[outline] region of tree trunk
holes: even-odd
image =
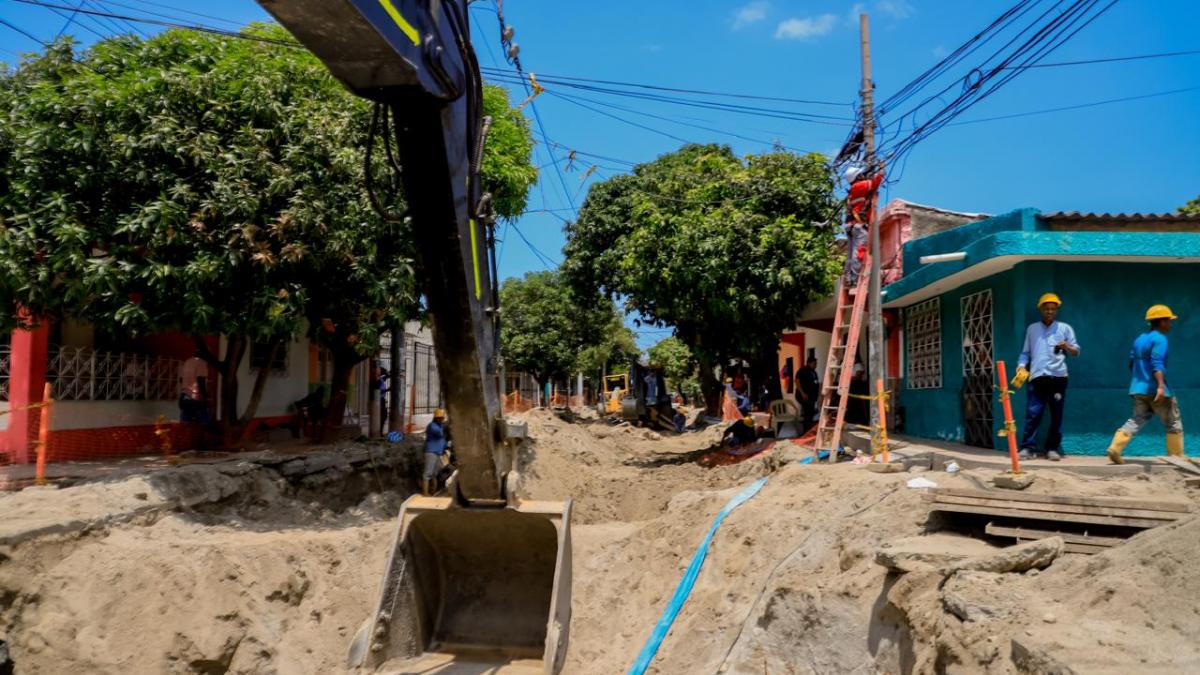
[[[404,331],[402,326],[398,328],[393,326],[390,350],[391,368],[390,376],[391,386],[389,399],[388,426],[388,431],[403,432],[404,427],[402,418],[406,388],[404,361]]]
[[[380,434],[380,397],[378,360],[373,357],[368,360],[368,427],[367,434],[368,438],[377,438]]]
[[[721,399],[724,389],[720,381],[714,372],[712,361],[703,357],[698,357],[699,364],[698,371],[702,394],[705,405],[705,414],[712,417],[721,417]]]
[[[272,366],[276,359],[280,349],[284,348],[284,341],[276,341],[271,344],[266,363],[257,372],[246,407],[241,414],[237,427],[239,431],[238,440],[243,440],[245,435],[256,416],[266,384],[272,370]]]
[[[363,357],[350,350],[332,350],[333,360],[333,370],[331,378],[331,389],[328,410],[323,424],[318,435],[318,442],[324,442],[330,430],[335,429],[340,429],[343,423],[347,401],[350,382],[355,366],[362,361]]]
[[[766,385],[768,392],[768,400],[773,401],[782,398],[782,390],[778,373],[778,348],[774,346],[770,348],[765,348],[751,360],[751,381],[754,387],[750,397],[755,404],[759,402],[762,386]]]

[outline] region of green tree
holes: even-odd
[[[1187,203],[1178,210],[1182,213],[1189,215],[1200,215],[1200,196]]]
[[[696,397],[701,394],[696,362],[687,346],[675,336],[670,336],[659,341],[648,350],[649,363],[653,366],[663,367],[668,388],[673,391],[679,390],[689,398]]]
[[[367,104],[345,91],[309,52],[186,31],[168,31],[145,41],[128,37],[108,39],[79,54],[65,39],[0,76],[0,304],[0,329],[35,320],[72,315],[129,334],[176,329],[195,336],[202,356],[221,373],[223,423],[230,426],[253,417],[267,372],[261,369],[245,412],[237,411],[237,367],[252,341],[280,345],[308,322],[317,337],[335,349],[335,390],[344,388],[352,365],[377,348],[379,333],[411,316],[418,306],[408,225],[388,222],[373,212],[363,190],[363,149],[370,112]],[[510,107],[502,90],[487,88],[484,110],[496,118],[485,162],[485,180],[503,217],[519,214],[537,171],[530,163],[531,139],[524,118]],[[226,336],[224,354],[209,353],[199,338],[213,333]],[[277,26],[254,26],[246,30],[278,38],[289,37]],[[403,207],[401,194],[385,195],[389,208]],[[376,153],[377,172],[384,173],[384,153]],[[335,401],[329,416],[341,420]]]
[[[528,272],[523,278],[508,278],[501,287],[502,324],[501,329],[501,350],[507,370],[529,372],[541,384],[568,375],[580,366],[581,353],[609,341],[618,346],[621,342],[619,335],[614,339],[609,331],[617,311],[611,302],[588,303],[580,304],[572,294],[558,271]]]
[[[636,343],[636,335],[625,325],[624,320],[614,304],[608,303],[611,313],[606,324],[600,327],[593,338],[594,344],[584,347],[579,353],[575,366],[575,370],[599,377],[602,373],[618,373],[627,371],[631,360],[638,357],[641,352]]]
[[[563,271],[576,293],[597,293],[624,300],[626,310],[637,312],[653,325],[671,327],[697,360],[707,406],[715,414],[720,399],[719,366],[734,358],[747,358],[757,381],[777,384],[774,365],[781,332],[794,326],[805,304],[830,292],[838,269],[834,238],[838,204],[825,159],[819,154],[799,155],[781,150],[738,158],[727,146],[689,145],[638,167],[632,173],[593,185],[576,221],[568,226]]]

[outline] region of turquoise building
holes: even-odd
[[[912,436],[1006,449],[1006,442],[996,434],[1003,428],[1003,415],[996,390],[995,361],[1005,361],[1010,379],[1015,371],[1027,324],[1041,320],[1034,303],[1043,292],[1056,292],[1063,300],[1058,319],[1074,326],[1081,348],[1080,356],[1068,360],[1070,380],[1066,396],[1063,449],[1068,454],[1102,455],[1115,431],[1130,415],[1128,355],[1134,337],[1148,328],[1142,316],[1151,304],[1166,303],[1180,316],[1170,336],[1168,379],[1180,402],[1185,428],[1185,447],[1192,456],[1200,452],[1200,217],[1171,214],[1113,214],[1041,213],[1031,208],[996,216],[967,218],[922,229],[914,223],[880,230],[896,249],[883,299],[897,329],[888,338],[900,340],[889,365],[901,432]],[[1156,419],[1129,445],[1126,455],[1164,455],[1164,429]],[[1012,400],[1019,434],[1024,424],[1025,390]],[[1048,413],[1042,424],[1043,437],[1048,424]]]

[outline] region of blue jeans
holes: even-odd
[[[1063,413],[1068,377],[1040,376],[1030,381],[1030,385],[1027,391],[1027,401],[1026,420],[1022,448],[1032,452],[1036,452],[1036,439],[1038,430],[1046,408],[1050,410],[1050,426],[1045,445],[1046,451],[1061,451]]]

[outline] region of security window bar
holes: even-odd
[[[908,308],[905,313],[906,373],[908,389],[934,389],[942,387],[942,367],[941,362],[942,350],[940,296]]]

